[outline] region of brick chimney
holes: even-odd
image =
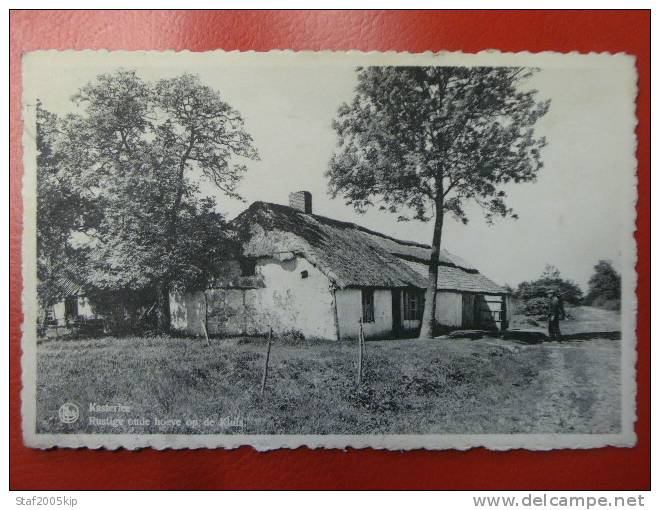
[[[289,195],[289,206],[302,212],[310,214],[312,213],[312,196],[310,192],[306,191],[299,191],[295,192],[291,192]]]

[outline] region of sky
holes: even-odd
[[[536,182],[507,185],[508,202],[520,219],[498,219],[489,227],[476,203],[466,206],[470,221],[466,226],[448,217],[444,225],[442,247],[468,261],[496,282],[513,285],[540,276],[546,263],[557,266],[563,276],[576,282],[584,289],[598,259],[608,259],[621,268],[623,221],[628,205],[622,198],[621,189],[630,186],[630,151],[635,139],[629,123],[619,121],[629,115],[633,104],[629,78],[598,66],[544,67],[524,85],[537,90],[539,100],[551,99],[550,111],[537,123],[536,133],[548,139],[542,154],[543,167]],[[135,69],[148,80],[174,76],[185,71],[199,74],[202,82],[219,91],[223,98],[241,113],[262,160],[248,163],[248,170],[238,189],[246,202],[227,198],[209,182],[202,182],[203,193],[216,196],[220,211],[232,218],[256,200],[287,204],[289,191],[306,190],[312,192],[314,213],[356,223],[398,238],[431,243],[432,224],[415,221],[398,223],[395,215],[374,209],[361,216],[339,198],[330,198],[324,173],[338,139],[330,126],[340,104],[351,100],[356,83],[355,66],[311,64],[306,65],[242,66],[238,64],[213,66],[180,63],[171,66],[141,61],[139,66],[123,63],[121,67]],[[96,59],[67,66],[45,66],[34,92],[46,109],[62,115],[72,111],[71,95],[101,72],[110,72],[120,65]]]

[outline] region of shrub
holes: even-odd
[[[547,314],[548,306],[548,299],[545,297],[534,297],[523,302],[521,308],[522,313],[527,316],[539,316]]]
[[[551,265],[547,265],[544,271],[539,279],[532,281],[527,281],[520,283],[515,293],[515,297],[525,302],[538,298],[546,299],[549,292],[558,292],[562,297],[565,303],[577,305],[581,304],[582,298],[582,291],[575,283],[570,280],[563,279],[558,269]]]

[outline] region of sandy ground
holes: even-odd
[[[263,339],[213,339],[210,346],[197,339],[171,338],[106,338],[87,340],[45,342],[39,346],[38,363],[37,429],[42,432],[225,433],[387,434],[392,433],[612,433],[620,430],[620,340],[587,336],[583,339],[531,345],[491,338],[478,340],[396,340],[368,342],[362,385],[356,386],[356,344],[352,342],[273,342],[265,395],[259,394],[266,348]],[[89,403],[129,405],[130,413],[105,413],[103,417],[150,419],[150,425],[128,424],[101,426],[90,424]],[[580,310],[573,325],[564,324],[566,332],[592,332],[591,321],[598,321],[600,310]],[[81,419],[71,426],[60,423],[57,409],[67,401],[76,402],[82,409]],[[605,321],[616,325],[616,314],[605,312]],[[211,420],[214,425],[202,426],[203,420]]]

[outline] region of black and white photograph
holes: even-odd
[[[636,75],[633,58],[622,54],[498,53],[220,52],[39,51],[23,55],[24,176],[22,417],[25,444],[32,447],[153,448],[328,448],[437,449],[586,448],[635,445],[635,333]]]

